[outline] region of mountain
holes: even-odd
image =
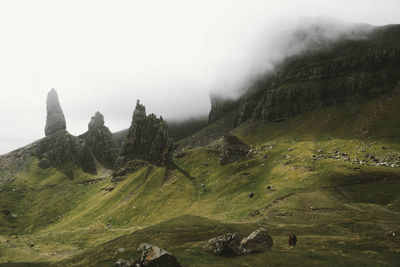
[[[56,90],[50,91],[47,103],[46,137],[0,157],[0,262],[6,265],[110,266],[140,258],[141,253],[136,250],[141,243],[148,243],[169,250],[183,266],[252,266],[281,265],[356,266],[397,265],[400,251],[400,134],[400,25],[389,25],[381,27],[368,27],[330,39],[317,27],[310,31],[299,32],[297,37],[314,46],[288,56],[275,67],[274,71],[257,76],[237,99],[230,99],[213,93],[208,122],[182,123],[175,134],[186,137],[173,140],[169,125],[162,117],[147,113],[144,105],[137,101],[131,124],[127,131],[112,134],[105,125],[104,118],[98,111],[90,120],[87,132],[79,136],[69,135]],[[229,233],[232,240],[241,240],[260,227],[265,228],[273,239],[272,249],[264,252],[238,256],[216,256],[202,249],[209,239]],[[298,245],[288,248],[288,235],[296,233]]]

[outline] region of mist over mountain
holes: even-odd
[[[109,127],[112,132],[127,128],[130,122],[130,115],[138,98],[146,104],[149,111],[163,115],[166,120],[182,119],[207,114],[210,108],[209,93],[215,92],[234,97],[240,94],[254,77],[270,69],[284,57],[302,49],[309,41],[287,43],[295,29],[308,28],[307,24],[317,24],[331,30],[314,30],[314,34],[325,34],[325,38],[332,39],[346,31],[346,26],[341,22],[380,25],[398,22],[398,1],[278,1],[251,1],[247,3],[240,1],[203,1],[199,3],[171,0],[167,3],[158,1],[156,6],[152,3],[133,3],[122,1],[114,5],[96,1],[81,3],[56,4],[49,1],[39,1],[34,4],[28,1],[21,1],[25,7],[22,11],[20,5],[15,3],[2,3],[0,8],[3,39],[0,51],[2,59],[0,67],[4,77],[0,80],[1,100],[0,123],[10,127],[0,133],[0,153],[5,153],[42,137],[41,125],[44,121],[42,104],[49,88],[55,87],[63,101],[63,107],[71,134],[78,135],[85,131],[88,118],[99,109],[110,122]],[[300,18],[313,18],[321,16],[336,19],[311,19],[307,22]],[[29,133],[22,129],[29,127]]]
[[[245,266],[398,266],[400,255],[400,32],[400,1],[388,0],[322,1],[318,0],[280,1],[248,0],[195,1],[179,0],[153,1],[19,1],[0,2],[0,91],[0,266],[118,266],[122,267]]]

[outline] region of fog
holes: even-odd
[[[67,130],[75,135],[85,132],[90,118],[98,110],[105,116],[106,125],[114,132],[130,126],[132,113],[137,99],[146,105],[147,110],[168,119],[180,119],[207,114],[210,108],[209,93],[214,92],[233,97],[241,93],[251,77],[265,71],[273,70],[274,65],[287,55],[300,52],[308,44],[307,40],[297,44],[290,37],[294,30],[317,24],[326,24],[322,35],[326,38],[334,38],[352,29],[347,23],[365,23],[376,25],[400,23],[400,1],[339,1],[284,1],[280,0],[270,1],[213,0],[191,1],[187,0],[133,1],[28,1],[0,1],[0,93],[0,155],[43,137],[46,117],[46,95],[53,86],[57,90],[67,123]]]

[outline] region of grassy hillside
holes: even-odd
[[[252,154],[240,161],[221,166],[218,162],[219,151],[210,145],[186,150],[184,157],[175,159],[176,171],[149,165],[129,175],[119,184],[111,183],[109,171],[103,170],[97,175],[89,175],[76,168],[73,180],[69,179],[56,169],[39,169],[35,158],[26,163],[25,170],[17,173],[13,182],[2,185],[0,195],[1,212],[0,217],[0,263],[30,263],[89,266],[94,265],[111,266],[119,258],[138,258],[137,246],[142,242],[148,242],[165,248],[174,254],[184,266],[255,266],[276,265],[355,266],[397,265],[400,258],[400,116],[400,93],[393,93],[354,106],[346,105],[320,109],[300,115],[279,123],[263,122],[252,122],[231,131],[252,146]],[[273,249],[265,253],[229,258],[216,256],[202,251],[201,246],[210,238],[226,232],[237,232],[240,237],[246,236],[259,226],[266,228],[274,238]],[[288,234],[293,232],[299,237],[298,246],[290,249],[287,245]],[[122,254],[117,252],[121,247],[127,251]],[[255,193],[253,199],[247,195],[251,192]],[[224,125],[224,117],[217,123]]]

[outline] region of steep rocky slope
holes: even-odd
[[[262,75],[249,85],[242,96],[236,100],[225,99],[219,95],[211,97],[212,105],[209,117],[211,122],[217,121],[228,114],[229,121],[234,115],[234,122],[223,128],[216,135],[214,129],[210,132],[204,131],[203,135],[209,136],[209,142],[223,135],[227,128],[232,129],[248,121],[263,120],[278,122],[299,114],[318,108],[344,103],[354,106],[367,99],[372,99],[388,92],[396,90],[400,87],[400,25],[389,25],[368,30],[363,36],[347,35],[337,40],[326,41],[314,48],[302,54],[291,56],[276,66],[275,71]],[[186,140],[182,143],[191,143]],[[197,142],[191,142],[194,146]]]

